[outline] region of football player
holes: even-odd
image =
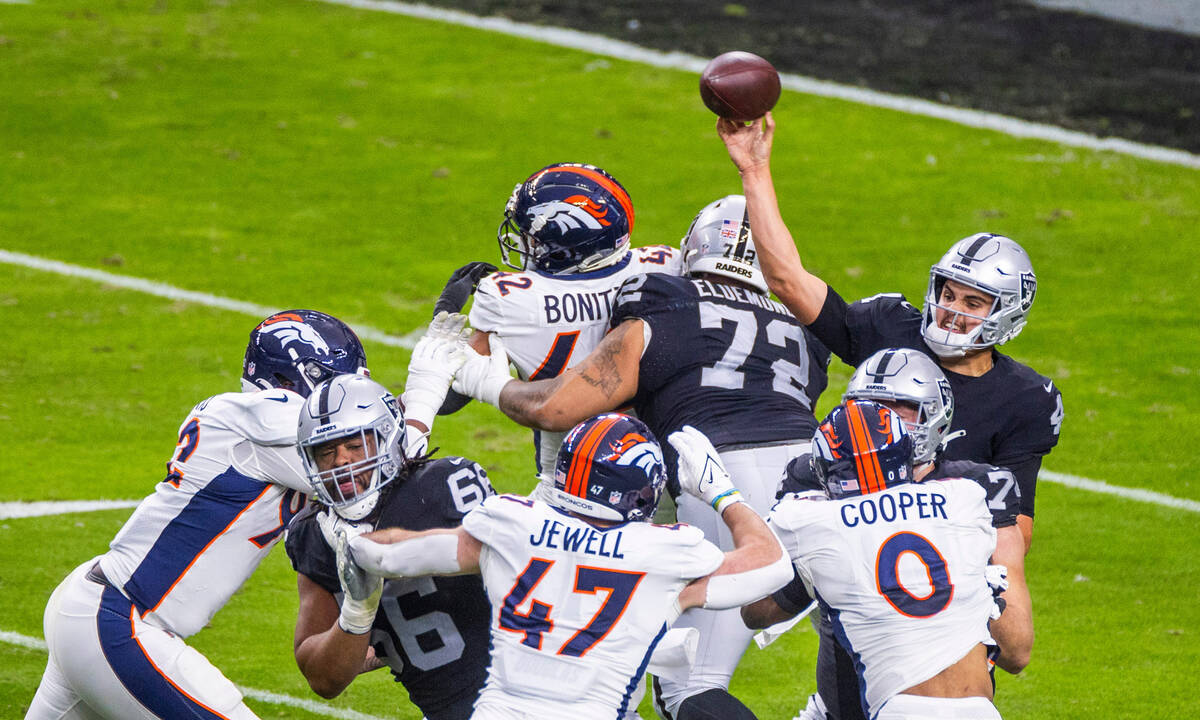
[[[660,446],[644,422],[615,412],[588,419],[568,432],[558,455],[550,502],[507,494],[491,497],[465,517],[461,529],[428,531],[382,530],[350,540],[353,560],[366,572],[392,576],[481,573],[493,608],[492,657],[488,680],[475,707],[474,720],[563,717],[597,720],[624,716],[653,651],[679,613],[693,607],[733,608],[764,596],[787,581],[792,573],[785,555],[759,515],[744,503],[705,435],[689,426],[669,438],[679,457],[679,479],[682,491],[716,511],[734,538],[735,549],[724,554],[691,526],[650,524],[666,478]]]
[[[972,479],[950,477],[913,484],[913,440],[899,415],[878,402],[850,399],[830,412],[814,436],[811,464],[824,493],[809,491],[787,495],[774,507],[768,520],[790,553],[796,571],[817,598],[841,642],[853,653],[862,686],[861,701],[865,716],[885,720],[949,717],[971,720],[998,720],[987,656],[993,643],[987,623],[1000,615],[994,592],[1004,587],[1000,568],[988,567],[997,543],[985,489]],[[742,609],[747,624],[758,624],[763,606],[773,603],[769,598]]]
[[[505,366],[495,358],[504,351],[494,347],[490,358],[471,357],[455,380],[467,393],[492,403],[521,424],[551,430],[569,427],[589,415],[632,403],[639,417],[659,436],[667,436],[689,424],[710,437],[753,508],[765,516],[774,501],[782,472],[789,459],[806,453],[816,421],[812,408],[827,383],[828,352],[781,304],[771,299],[759,267],[743,197],[734,195],[712,202],[698,213],[681,244],[685,277],[651,274],[631,277],[619,290],[612,313],[613,329],[581,364],[550,381],[526,383],[509,380]],[[711,713],[724,718],[752,718],[754,714],[727,692],[729,681],[752,636],[735,611],[696,610],[688,613],[677,624],[700,629],[700,646],[692,673],[685,682],[662,677],[656,685],[660,712],[685,720]],[[690,497],[679,497],[678,518],[702,529],[709,540],[726,550],[732,541],[714,513]],[[668,449],[667,466],[673,476],[675,457]]]
[[[914,442],[913,483],[958,477],[972,479],[985,490],[998,541],[991,562],[1006,567],[1009,586],[1000,596],[1006,605],[1003,615],[989,624],[1000,651],[994,662],[1009,673],[1019,673],[1028,663],[1033,642],[1031,600],[1024,574],[1024,543],[1015,521],[1019,508],[1019,490],[1011,473],[1003,468],[962,460],[946,460],[940,452],[949,437],[954,408],[953,393],[942,371],[924,353],[910,349],[884,349],[869,357],[853,374],[842,400],[873,400],[898,413]],[[820,641],[817,666],[819,696],[810,699],[810,706],[823,708],[816,715],[823,720],[827,714],[841,720],[864,720],[858,678],[851,655],[838,643],[829,617],[823,614],[819,623]],[[753,621],[756,628],[780,622],[804,609],[811,599],[798,578],[772,596],[772,602],[759,603]],[[822,489],[806,456],[789,463],[781,494]]]
[[[274,314],[252,330],[243,365],[242,393],[223,393],[199,402],[185,418],[164,480],[142,501],[102,555],[82,564],[56,588],[45,609],[44,624],[49,657],[45,673],[26,717],[31,719],[90,718],[254,718],[234,684],[184,640],[203,628],[254,571],[306,503],[309,486],[295,446],[300,407],[315,385],[337,373],[367,374],[365,353],[356,335],[342,321],[317,311],[298,309]]]
[[[957,405],[953,428],[966,433],[946,448],[946,456],[1004,467],[1012,471],[1022,492],[1019,522],[1027,552],[1032,538],[1036,478],[1043,458],[1057,444],[1063,415],[1062,396],[1052,381],[995,349],[1017,336],[1024,326],[1036,292],[1036,279],[1029,257],[1017,243],[1001,235],[981,232],[958,241],[931,269],[923,310],[915,307],[898,294],[882,294],[848,304],[824,281],[805,269],[779,210],[769,166],[775,123],[770,113],[749,125],[720,120],[717,129],[741,175],[767,283],[785,305],[842,360],[855,367],[873,353],[888,346],[917,349],[938,362],[952,386]]]
[[[316,387],[300,413],[298,435],[304,466],[316,498],[327,510],[298,517],[289,530],[285,546],[298,575],[299,608],[294,645],[296,662],[315,693],[328,698],[338,695],[362,672],[386,664],[428,720],[467,720],[487,675],[490,608],[479,576],[397,578],[386,581],[361,572],[345,562],[347,533],[361,534],[377,526],[418,530],[459,527],[464,515],[493,493],[485,472],[478,464],[460,457],[432,459],[409,446],[401,431],[406,413],[386,388],[367,378],[342,374]],[[422,346],[415,349],[405,396],[418,391]],[[425,387],[444,392],[449,387],[449,374]],[[350,523],[340,523],[341,533],[333,532],[330,511]]]
[[[510,360],[523,380],[549,379],[578,364],[600,342],[608,328],[617,289],[629,276],[650,272],[679,274],[678,253],[665,245],[630,248],[630,235],[634,225],[634,205],[623,185],[599,167],[577,163],[557,163],[541,169],[516,186],[507,202],[498,235],[503,262],[517,272],[499,272],[477,280],[490,266],[474,263],[455,272],[438,304],[442,309],[461,310],[466,283],[479,282],[468,318],[477,335],[471,340],[477,351],[487,352],[489,333],[502,338]],[[550,477],[563,433],[544,430],[534,430],[536,470],[545,490],[553,486]],[[450,294],[462,299],[457,303],[443,302]]]

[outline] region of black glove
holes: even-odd
[[[455,270],[449,278],[435,305],[434,316],[443,311],[454,313],[461,312],[482,278],[491,273],[497,271],[497,267],[487,262],[476,261],[467,264]]]

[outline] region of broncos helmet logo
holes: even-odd
[[[332,355],[331,348],[312,326],[304,322],[298,316],[283,314],[267,319],[260,327],[260,332],[271,335],[276,338],[284,349],[293,344],[298,343],[312,348],[312,354],[321,357]]]
[[[612,452],[607,459],[621,466],[631,466],[636,467],[643,471],[647,477],[653,477],[655,466],[661,466],[663,462],[661,450],[656,444],[650,442],[640,434],[628,433],[612,448]]]
[[[830,422],[826,422],[819,427],[817,433],[814,437],[814,444],[823,457],[828,460],[833,460],[843,457],[839,451],[842,448],[843,442],[837,435],[836,430]]]
[[[571,197],[564,201],[556,200],[533,206],[526,212],[530,220],[530,233],[537,234],[548,225],[552,225],[562,236],[573,230],[583,228],[599,230],[612,224],[603,218],[608,212],[607,208],[602,208],[589,198],[580,195]]]

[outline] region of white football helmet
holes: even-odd
[[[961,357],[968,351],[1000,345],[1016,337],[1024,326],[1036,292],[1036,279],[1030,259],[1021,246],[1007,237],[991,233],[979,233],[958,241],[931,269],[922,322],[922,333],[927,343],[935,353],[944,358]],[[940,305],[939,300],[946,280],[952,280],[991,295],[995,299],[987,316],[977,316],[983,321],[968,333],[956,333],[939,327],[935,315],[937,308],[952,313],[956,312]]]
[[[918,422],[905,424],[914,441],[914,464],[919,465],[934,460],[941,447],[948,439],[953,415],[953,394],[949,383],[936,363],[920,351],[909,349],[883,349],[868,357],[855,371],[843,396],[843,401],[850,399],[908,403],[918,407]]]
[[[744,195],[730,195],[709,204],[697,214],[681,243],[683,274],[708,273],[732,278],[746,283],[762,294],[769,293],[754,246]]]
[[[317,498],[346,520],[362,520],[374,510],[380,491],[398,475],[405,465],[404,418],[399,402],[384,386],[364,376],[342,374],[319,384],[307,398],[301,412],[298,427],[299,448],[309,482]]]

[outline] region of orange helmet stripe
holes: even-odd
[[[878,458],[877,451],[871,438],[868,423],[856,401],[849,401],[846,405],[848,419],[851,430],[853,454],[855,458],[857,473],[865,488],[866,493],[876,492],[886,488],[886,484]]]
[[[606,418],[595,425],[584,435],[576,450],[567,474],[564,484],[565,492],[579,497],[586,498],[586,481],[589,476],[595,449],[611,427],[617,423],[621,418],[616,416]]]
[[[566,172],[573,172],[584,176],[599,184],[607,190],[616,198],[622,207],[627,217],[630,231],[632,231],[634,224],[634,211],[631,199],[627,192],[612,179],[602,174],[586,168],[578,167],[558,167],[553,171]]]

